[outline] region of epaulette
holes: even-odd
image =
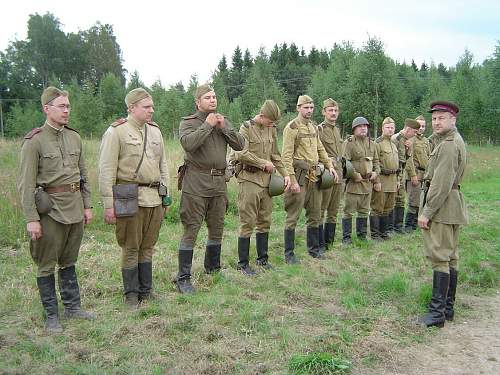
[[[323,125],[323,123],[317,125],[318,130],[322,132],[324,130]]]
[[[244,127],[249,128],[250,126],[253,122],[253,120],[247,120],[249,121],[244,121],[243,124]]]
[[[290,128],[295,130],[296,128],[297,130],[298,126],[296,122],[294,121],[292,122],[291,122],[289,126]]]
[[[159,128],[159,125],[152,121],[150,122],[146,122],[151,126],[153,126]]]
[[[197,117],[196,113],[193,113],[193,114],[186,116],[182,117],[183,120],[187,120],[192,119],[198,118]]]
[[[29,133],[25,135],[24,139],[30,139],[37,134],[41,132],[42,132],[43,129],[40,127],[32,129]]]
[[[79,134],[79,132],[75,129],[68,126],[64,126],[65,128],[75,132]]]
[[[123,118],[121,118],[117,120],[112,123],[111,126],[116,127],[123,124],[127,122],[127,119]]]
[[[352,142],[354,139],[353,135],[351,135],[347,137],[347,141]]]
[[[382,142],[383,138],[384,137],[380,136],[376,138],[375,142],[379,143]]]

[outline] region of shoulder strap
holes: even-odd
[[[147,125],[146,123],[145,128],[144,143],[143,147],[143,151],[138,165],[134,173],[134,180],[138,179],[137,178],[137,175],[144,158],[145,151],[147,142]]]

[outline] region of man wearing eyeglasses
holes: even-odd
[[[79,289],[75,267],[83,234],[84,226],[90,223],[92,219],[90,192],[87,182],[87,171],[84,160],[82,142],[78,132],[68,126],[70,111],[69,93],[54,87],[47,87],[41,97],[41,104],[46,117],[45,125],[34,129],[26,135],[21,150],[18,186],[20,197],[30,239],[30,253],[37,267],[37,283],[46,318],[45,327],[49,333],[62,333],[62,327],[59,321],[58,306],[55,283],[55,267],[58,266],[60,296],[65,308],[64,317],[69,318],[94,319],[94,314],[81,309]]]

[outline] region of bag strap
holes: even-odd
[[[147,131],[148,125],[146,122],[145,127],[144,144],[142,153],[141,158],[137,167],[134,173],[134,177],[132,178],[135,180],[137,179],[137,175],[144,158],[147,141]]]

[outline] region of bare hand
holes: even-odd
[[[108,208],[104,210],[104,217],[105,223],[110,224],[116,224],[116,217],[115,215],[114,208]]]
[[[419,185],[419,181],[417,176],[416,175],[412,177],[411,178],[411,182],[413,186],[417,186]]]
[[[216,127],[219,129],[221,129],[225,127],[225,119],[223,115],[217,113],[216,115],[217,121]]]
[[[407,149],[410,148],[411,145],[411,141],[408,139],[409,140],[405,140],[404,144]]]
[[[370,179],[370,181],[374,182],[376,179],[378,175],[376,172],[371,172]]]
[[[275,168],[273,163],[269,161],[267,161],[264,167],[264,171],[268,173],[273,173]]]
[[[430,220],[426,217],[424,215],[420,215],[418,218],[418,226],[423,229],[426,230],[430,229],[429,228],[429,224]]]
[[[294,183],[294,185],[293,183],[290,189],[292,193],[300,193],[300,185],[298,183]]]
[[[379,182],[380,183],[376,183],[373,185],[373,189],[377,192],[380,192],[381,190],[381,183]]]
[[[284,178],[284,182],[285,190],[283,191],[289,191],[291,187],[291,181],[289,176],[285,176]]]
[[[213,113],[209,113],[205,121],[211,126],[214,127],[218,124],[217,114]]]
[[[84,224],[87,225],[91,223],[93,216],[92,211],[89,207],[88,209],[84,209]]]
[[[31,222],[28,222],[27,225],[27,230],[32,240],[36,240],[42,237],[43,233],[42,234],[42,229],[41,225],[39,221],[35,221]]]
[[[164,215],[165,217],[168,213],[170,209],[170,206],[164,206]]]
[[[339,182],[339,178],[337,173],[335,169],[333,167],[329,169],[330,172],[334,179],[334,183],[338,183]]]

